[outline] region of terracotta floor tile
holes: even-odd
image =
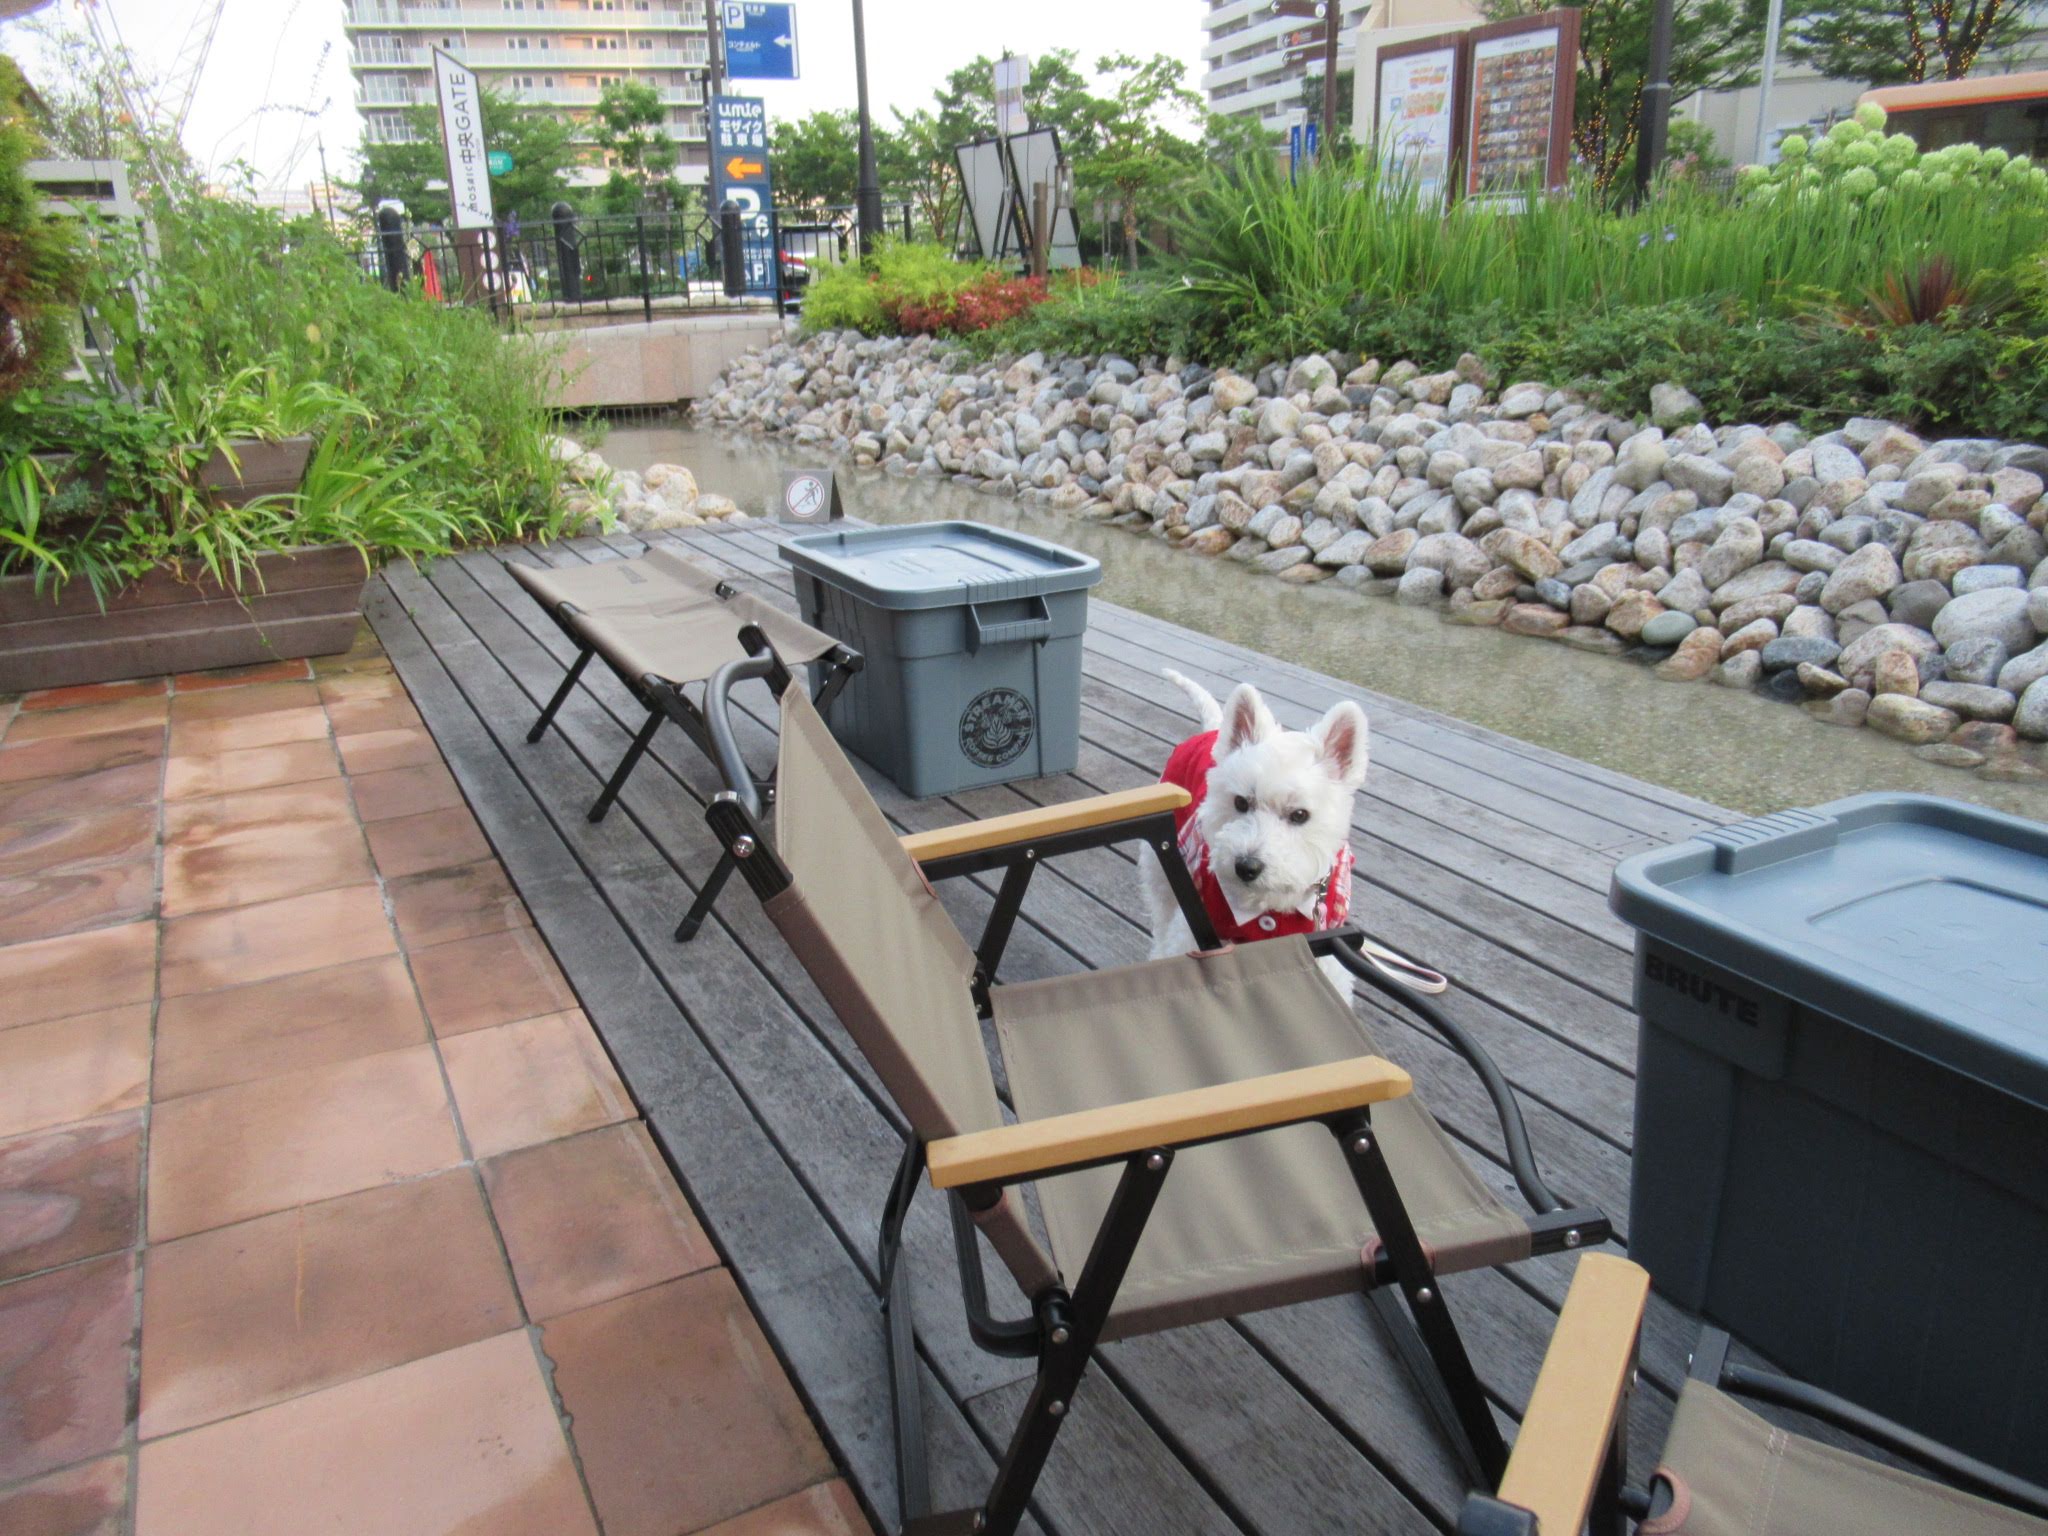
[[[153,855],[121,864],[97,864],[0,879],[0,944],[13,944],[130,922],[153,915],[157,905],[156,859]]]
[[[144,727],[103,734],[39,741],[12,747],[0,741],[0,783],[73,776],[162,759],[165,749],[165,733],[161,727]]]
[[[330,734],[325,711],[313,706],[224,719],[202,720],[175,724],[171,727],[169,749],[172,756],[208,755],[299,741],[321,740]]]
[[[487,1163],[483,1171],[491,1203],[529,1316],[539,1321],[717,1264],[717,1257],[643,1125],[631,1122],[506,1154]]]
[[[341,767],[331,741],[324,739],[231,751],[212,755],[171,757],[165,767],[164,799],[174,802],[338,777]]]
[[[309,680],[193,690],[180,689],[170,704],[170,720],[174,725],[240,718],[286,710],[314,707],[321,703],[317,686]]]
[[[321,678],[319,686],[320,696],[324,702],[335,703],[365,699],[378,699],[406,697],[405,685],[395,674],[387,671],[376,673],[360,673]]]
[[[153,1246],[145,1255],[139,1435],[149,1439],[254,1409],[518,1328],[523,1318],[473,1173],[462,1167],[430,1178],[390,1185]]]
[[[275,661],[180,675],[174,679],[176,691],[183,694],[242,687],[247,685],[308,679],[312,676],[312,668],[306,659]]]
[[[388,659],[376,645],[372,636],[369,642],[333,656],[312,658],[312,665],[315,677],[323,680],[332,677],[381,673],[390,673],[393,669]]]
[[[849,1484],[839,1478],[826,1483],[821,1483],[703,1531],[699,1536],[870,1536],[872,1530]]]
[[[128,698],[119,702],[98,704],[87,707],[22,713],[9,725],[4,739],[10,749],[35,742],[98,735],[155,727],[161,728],[167,717],[167,700],[159,695]]]
[[[385,956],[224,990],[165,999],[158,1011],[152,1090],[158,1100],[361,1057],[422,1042],[427,1030],[402,958]]]
[[[402,696],[383,698],[344,699],[328,704],[327,709],[336,736],[343,736],[410,728],[422,729],[423,721],[409,700]]]
[[[404,945],[410,950],[527,925],[531,923],[524,906],[495,858],[446,869],[438,869],[388,882],[392,910]]]
[[[446,1168],[463,1158],[432,1047],[423,1045],[193,1094],[158,1104],[153,1114],[148,1159],[150,1240],[160,1241]]]
[[[154,995],[157,960],[157,924],[146,922],[0,948],[0,1029],[135,1003],[148,1003]]]
[[[477,1157],[486,1157],[633,1117],[636,1112],[601,1045],[580,1010],[445,1038],[441,1043],[442,1055],[471,1148]]]
[[[0,1285],[0,1485],[118,1449],[128,1425],[129,1384],[133,1363],[135,1285],[132,1254],[118,1254]]]
[[[157,837],[157,810],[150,805],[131,805],[54,820],[23,821],[0,820],[0,875],[15,875],[49,871],[62,866],[130,860],[152,855]]]
[[[156,803],[165,768],[159,759],[152,757],[71,776],[24,780],[0,784],[0,823],[17,824],[33,820],[62,819],[124,805]]]
[[[165,813],[164,914],[169,917],[227,906],[243,905],[373,880],[375,873],[345,785],[338,777],[172,805]]]
[[[129,1474],[128,1457],[114,1455],[53,1473],[0,1494],[0,1530],[12,1536],[119,1536],[125,1528]]]
[[[13,1136],[138,1106],[147,1100],[150,1059],[150,1008],[136,1005],[75,1018],[59,1019],[0,1031],[0,1137]]]
[[[370,824],[367,829],[369,845],[379,873],[388,880],[466,864],[494,857],[489,843],[469,811],[450,809]]]
[[[166,997],[222,988],[395,952],[397,946],[377,886],[359,885],[272,901],[252,906],[171,919],[164,924],[161,988]]]
[[[139,1110],[0,1141],[0,1281],[132,1246],[138,1236],[142,1122]]]
[[[359,777],[405,767],[438,766],[442,761],[438,748],[427,730],[409,728],[350,735],[337,738],[342,758],[351,775]]]
[[[32,692],[22,697],[21,706],[23,711],[70,708],[117,702],[132,698],[162,696],[167,690],[167,679],[158,677],[143,679],[75,685]]]
[[[367,823],[464,805],[460,789],[447,769],[438,762],[353,776],[351,781],[360,817]]]
[[[578,1001],[537,930],[523,927],[409,952],[413,972],[435,1034],[446,1036],[573,1008]]]
[[[337,777],[186,801],[165,808],[164,829],[166,844],[200,844],[229,833],[251,829],[268,830],[310,823],[343,824],[354,823],[352,803],[346,786]]]
[[[672,1536],[714,1524],[831,1476],[831,1461],[727,1271],[713,1269],[555,1319],[543,1327],[543,1348],[555,1365],[555,1385],[571,1421],[578,1452],[608,1536]]]
[[[141,1448],[136,1536],[304,1536],[311,1531],[390,1536],[595,1536],[595,1526],[528,1336],[517,1330]]]

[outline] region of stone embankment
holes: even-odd
[[[1868,727],[1910,744],[1923,758],[2005,779],[2048,779],[2048,660],[2048,448],[1985,439],[1927,440],[1890,421],[1858,419],[1817,437],[1793,425],[1710,425],[1682,386],[1659,386],[1649,423],[1608,413],[1569,392],[1527,381],[1496,388],[1474,356],[1446,373],[1352,357],[1308,356],[1248,376],[1179,363],[1145,367],[1121,358],[979,360],[943,343],[828,333],[742,355],[699,409],[700,421],[778,433],[898,475],[936,476],[1150,533],[1194,554],[1241,561],[1286,583],[1328,582],[1441,610],[1445,618],[1653,664],[1659,678],[1765,691],[1839,727]]]

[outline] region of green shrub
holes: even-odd
[[[155,212],[160,255],[148,260],[135,239],[111,228],[94,230],[85,295],[110,338],[113,375],[76,388],[26,388],[0,408],[0,573],[27,569],[52,582],[83,578],[100,593],[163,562],[237,583],[261,551],[310,542],[350,542],[369,558],[429,555],[463,542],[554,536],[567,519],[551,447],[552,352],[505,336],[486,313],[381,289],[318,221],[289,222],[251,205],[204,198]],[[199,480],[205,458],[232,438],[279,438],[306,431],[321,438],[301,492],[239,508],[223,508]],[[31,452],[72,454],[71,467],[54,475],[25,460]],[[131,300],[146,280],[146,316]]]
[[[21,79],[12,61],[0,54],[0,400],[44,377],[66,350],[68,335],[66,307],[78,290],[78,273],[74,241],[66,224],[43,216],[40,196],[26,178],[25,163],[41,152],[41,140],[28,118]]]
[[[805,331],[853,329],[870,336],[898,334],[905,309],[926,323],[934,313],[950,314],[961,292],[1001,273],[987,262],[955,260],[945,246],[936,243],[883,240],[870,257],[832,267],[812,280],[804,295],[802,320]]]

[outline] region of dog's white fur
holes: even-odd
[[[1308,732],[1282,729],[1254,686],[1240,683],[1221,706],[1206,689],[1169,668],[1163,675],[1189,695],[1203,731],[1219,731],[1205,798],[1196,811],[1196,823],[1211,852],[1211,867],[1237,911],[1286,912],[1299,908],[1329,872],[1350,831],[1354,798],[1368,774],[1368,721],[1360,706],[1348,700],[1334,704]],[[1185,953],[1196,945],[1157,859],[1139,860],[1154,959]],[[1349,977],[1334,960],[1321,963],[1341,995],[1349,996]]]

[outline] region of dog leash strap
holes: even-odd
[[[1360,953],[1382,974],[1412,990],[1431,995],[1441,994],[1448,989],[1448,979],[1441,974],[1361,936],[1359,943]]]

